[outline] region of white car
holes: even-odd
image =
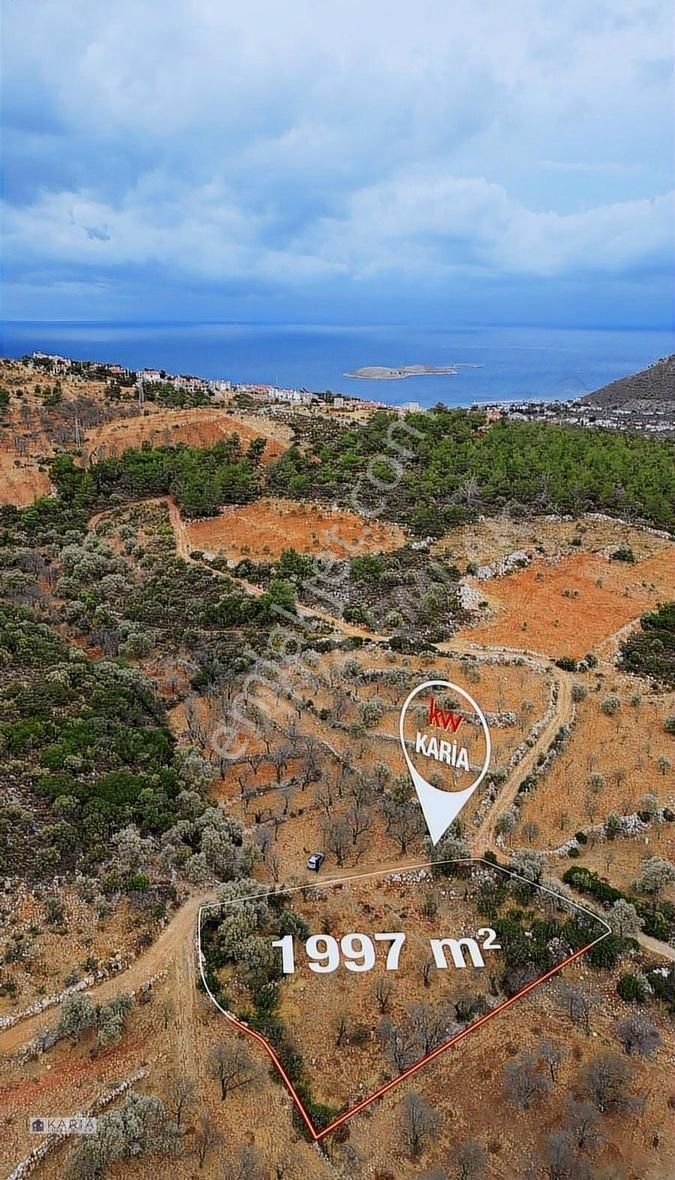
[[[313,871],[318,872],[325,858],[325,854],[321,852],[316,852],[311,854],[307,862],[307,869]]]

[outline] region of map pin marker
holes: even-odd
[[[430,680],[414,688],[407,697],[401,709],[399,728],[399,735],[404,756],[433,845],[437,844],[479,786],[488,771],[491,757],[491,739],[486,718],[475,700],[461,687],[445,680]],[[426,690],[441,688],[462,699],[469,707],[468,711],[476,716],[482,728],[486,747],[484,760],[479,773],[467,788],[447,791],[433,786],[416,767],[411,758],[405,736],[405,723],[408,710],[413,701]],[[438,709],[431,697],[429,715],[438,719],[443,729],[447,728],[446,722],[457,726],[452,731],[456,733],[462,720],[460,715]],[[430,735],[428,727],[432,723],[430,719],[425,726],[418,727],[415,748],[425,753],[425,745]],[[439,769],[444,763],[439,760]],[[457,742],[452,745],[457,749]]]

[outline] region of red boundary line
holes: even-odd
[[[409,1077],[413,1075],[431,1061],[440,1055],[522,997],[542,984],[548,979],[585,953],[595,942],[591,942],[573,954],[542,976],[529,984],[519,992],[479,1018],[457,1034],[439,1045],[425,1056],[392,1079],[378,1090],[340,1116],[314,1137],[319,1140],[336,1129],[345,1122]]]
[[[314,1125],[308,1115],[303,1104],[274,1049],[264,1036],[229,1013],[220,1008],[223,1015],[234,1025],[260,1043],[270,1057],[281,1076],[293,1100],[311,1135],[314,1140],[320,1139],[325,1132],[317,1133]]]
[[[421,1059],[400,1073],[369,1096],[346,1111],[322,1130],[317,1131],[274,1049],[264,1036],[221,1008],[221,1012],[234,1025],[260,1043],[271,1059],[282,1078],[313,1140],[318,1142],[404,1081],[415,1074],[430,1062],[530,992],[588,951],[599,940],[594,940],[567,958],[543,975],[456,1034],[436,1047]]]
[[[317,1131],[272,1045],[263,1035],[221,1007],[207,987],[207,993],[228,1021],[260,1044],[271,1059],[280,1075],[313,1141],[317,1143],[404,1081],[415,1074],[429,1063],[527,994],[539,987],[550,978],[583,955],[598,942],[603,940],[611,931],[609,926],[606,933],[588,943],[541,976],[531,982],[518,992],[450,1038],[443,1042],[370,1095],[346,1111],[321,1130]],[[558,893],[560,898],[576,908],[584,910],[582,906]],[[501,866],[491,866],[517,877],[518,875]],[[483,859],[478,857],[466,859],[478,861]],[[201,928],[201,910],[198,922]],[[595,920],[603,921],[593,913]]]

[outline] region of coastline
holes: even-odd
[[[172,324],[158,323],[136,327],[117,323],[3,322],[0,349],[5,356],[19,357],[37,350],[79,358],[103,357],[139,371],[148,366],[178,374],[196,372],[208,379],[226,378],[233,382],[323,391],[396,402],[410,398],[427,407],[441,400],[451,405],[466,405],[476,401],[553,400],[580,397],[605,384],[646,367],[658,357],[674,352],[671,333],[662,331],[639,332],[571,329],[493,328],[440,332],[421,329],[304,327],[282,325]],[[422,356],[434,356],[439,363],[454,354],[482,364],[481,370],[459,368],[453,379],[428,373],[408,378],[397,394],[395,380],[368,383],[368,378],[345,378],[344,374],[359,372],[364,356],[400,356],[399,370]]]

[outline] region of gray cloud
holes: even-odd
[[[5,18],[5,248],[11,287],[24,291],[28,275],[50,275],[54,291],[64,275],[76,287],[90,275],[101,307],[116,283],[131,289],[133,267],[177,282],[278,291],[314,288],[342,294],[393,275],[423,292],[434,285],[587,275],[607,278],[667,268],[672,252],[669,194],[673,169],[663,145],[669,133],[669,6],[660,0],[571,0],[559,10],[543,0],[519,0],[515,3],[421,0],[414,12],[407,0],[346,0],[332,7],[307,0],[251,0],[239,7],[214,0],[167,0],[163,3],[43,0],[40,5],[8,5]]]

